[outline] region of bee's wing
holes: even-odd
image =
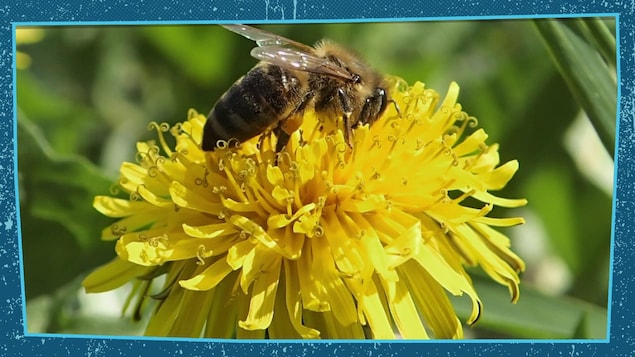
[[[270,32],[246,25],[235,24],[237,25],[229,24],[231,25],[220,25],[225,28],[240,35],[256,42],[259,47],[274,46],[278,45],[280,46],[289,45],[306,52],[313,51],[313,48],[309,46],[283,37]]]
[[[336,77],[346,80],[353,80],[353,75],[343,68],[338,66],[327,59],[317,56],[313,47],[286,38],[260,29],[245,25],[221,25],[227,29],[243,36],[256,42],[258,46],[251,51],[251,55],[258,59],[287,69],[304,71],[308,72],[319,73]]]

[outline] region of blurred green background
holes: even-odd
[[[30,33],[17,31],[18,66],[16,83],[18,116],[18,171],[28,332],[107,334],[140,334],[144,326],[119,316],[125,291],[87,296],[80,287],[81,279],[95,267],[114,257],[113,242],[100,242],[100,231],[111,222],[91,208],[94,195],[110,193],[121,162],[134,160],[136,141],[155,138],[147,128],[150,121],[174,123],[185,120],[190,107],[206,115],[218,97],[257,62],[248,55],[254,43],[216,25],[142,26],[50,26]],[[515,250],[528,264],[522,278],[520,303],[512,305],[506,288],[492,283],[475,268],[475,283],[485,305],[484,315],[475,327],[466,327],[466,337],[529,338],[606,338],[613,175],[613,150],[606,150],[551,57],[532,20],[470,21],[351,24],[284,24],[259,27],[310,45],[325,36],[355,50],[379,71],[401,77],[411,84],[418,80],[443,94],[452,80],[461,85],[460,104],[490,134],[489,144],[500,143],[501,163],[518,158],[521,169],[500,196],[529,199],[527,208],[494,211],[494,215],[524,216],[527,224],[507,230]],[[454,300],[463,322],[470,311],[462,297]],[[564,21],[565,28],[575,29],[573,19]],[[601,22],[614,32],[614,20]],[[608,76],[615,82],[614,68],[608,66]]]

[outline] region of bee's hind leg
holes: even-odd
[[[276,149],[276,153],[280,153],[288,143],[292,133],[299,129],[302,124],[303,120],[304,111],[308,104],[314,96],[314,92],[308,92],[299,104],[288,117],[278,122],[276,126],[272,130],[277,138]]]
[[[262,133],[258,139],[257,146],[258,150],[262,149],[264,146],[265,140],[268,139],[271,141],[272,131],[271,129],[267,129]]]
[[[279,153],[285,148],[294,132],[299,129],[302,123],[302,112],[296,112],[285,119],[278,122],[276,126],[271,130],[277,139],[276,146],[276,153]]]
[[[280,153],[286,146],[288,143],[290,139],[291,135],[284,130],[283,131],[282,125],[277,125],[273,130],[274,135],[277,137],[276,148],[276,153]]]
[[[276,167],[279,163],[280,157],[283,150],[284,150],[290,139],[291,135],[284,130],[282,122],[277,124],[272,130],[272,133],[277,137],[276,147],[275,151],[276,155],[274,163]]]

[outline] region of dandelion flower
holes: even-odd
[[[301,129],[295,132],[284,151],[275,155],[275,138],[269,135],[236,145],[226,143],[213,152],[202,152],[200,145],[205,117],[191,110],[188,120],[172,128],[156,125],[159,143],[139,142],[137,163],[123,163],[119,185],[129,197],[97,196],[93,206],[104,215],[120,219],[102,231],[102,239],[116,239],[116,258],[87,277],[83,283],[88,293],[114,289],[134,280],[138,311],[151,299],[158,300],[146,329],[146,335],[229,338],[428,339],[462,339],[462,327],[448,296],[466,295],[473,303],[468,325],[476,321],[484,308],[464,267],[479,266],[494,280],[508,287],[514,303],[519,297],[519,275],[525,263],[511,251],[509,239],[494,228],[524,223],[522,218],[496,218],[488,216],[494,206],[517,207],[527,203],[524,199],[502,199],[489,192],[503,188],[519,168],[516,160],[499,165],[498,145],[486,145],[487,134],[457,104],[459,85],[452,83],[445,98],[418,82],[411,87],[394,78],[392,96],[395,102],[375,124],[354,128],[352,149],[346,142],[341,130],[325,130],[325,119],[307,111]],[[166,140],[167,131],[177,140],[173,150]],[[159,291],[150,295],[152,282],[161,284]]]

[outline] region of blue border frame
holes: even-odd
[[[604,1],[569,0],[539,3],[485,0],[481,1],[449,0],[429,4],[423,1],[395,2],[365,2],[362,7],[340,1],[267,0],[260,2],[245,0],[228,3],[217,0],[153,4],[149,2],[128,3],[124,1],[84,2],[80,0],[73,0],[63,3],[48,1],[25,1],[0,8],[1,27],[0,32],[0,109],[0,235],[0,300],[3,304],[0,320],[0,354],[41,356],[85,354],[104,355],[165,355],[179,353],[186,355],[221,354],[228,355],[281,353],[285,355],[299,355],[316,356],[325,354],[360,355],[496,355],[628,355],[635,350],[635,339],[631,332],[634,316],[628,289],[634,288],[635,248],[628,240],[635,229],[635,199],[628,200],[628,192],[635,182],[632,172],[635,156],[631,143],[635,130],[634,62],[635,6],[626,1],[613,5]],[[445,19],[473,19],[588,16],[594,14],[616,16],[618,20],[617,37],[619,41],[618,72],[619,119],[617,127],[614,208],[611,257],[612,265],[609,313],[610,338],[606,340],[531,340],[525,341],[489,340],[485,341],[367,342],[302,342],[280,341],[272,342],[142,338],[104,338],[95,336],[30,334],[25,337],[21,275],[20,219],[18,213],[16,168],[15,81],[13,32],[16,24],[77,24],[163,22],[167,23],[252,22],[278,22],[290,20],[301,22],[325,22],[344,19],[355,21]]]

